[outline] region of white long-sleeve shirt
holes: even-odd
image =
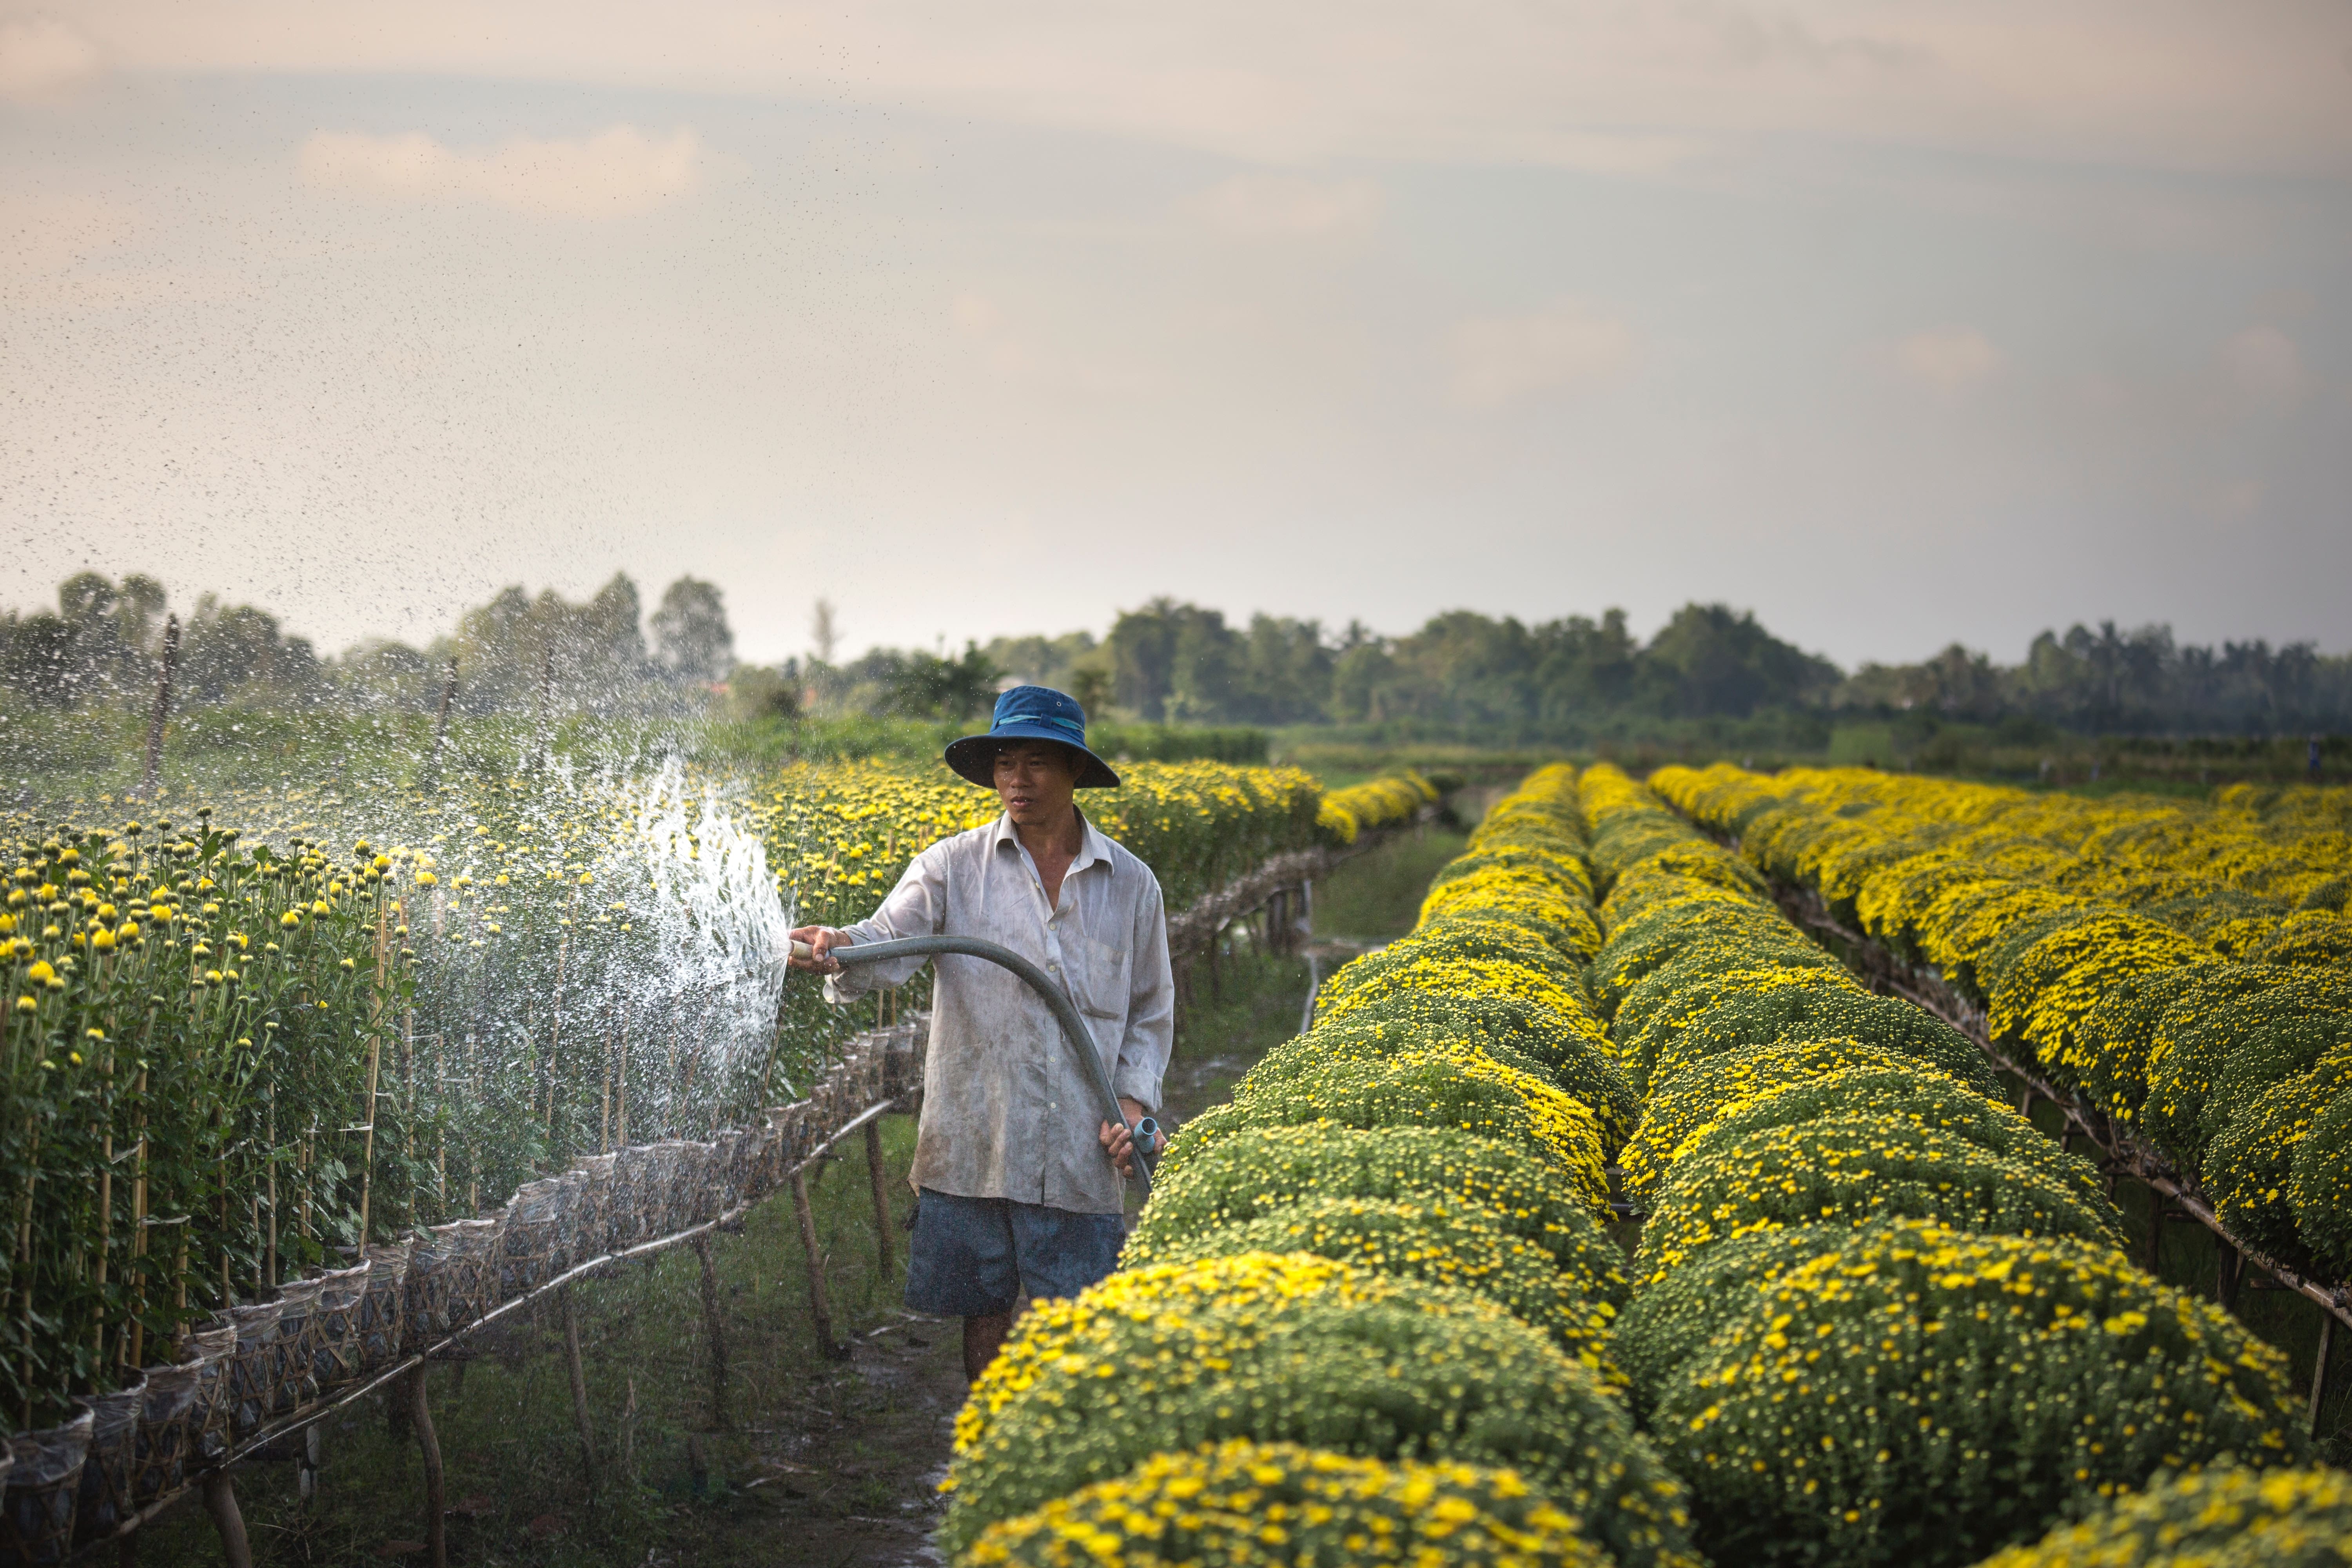
[[[1174,994],[1161,890],[1150,868],[1080,816],[1084,841],[1052,905],[1008,818],[935,843],[918,856],[873,917],[841,929],[857,944],[932,933],[968,936],[997,942],[1034,962],[1060,982],[1086,1020],[1117,1092],[1156,1110],[1172,1040]],[[1051,1010],[1014,974],[985,960],[950,954],[937,958],[922,1117],[910,1179],[914,1186],[958,1195],[1005,1198],[1086,1213],[1116,1213],[1123,1207],[1122,1179],[1098,1142],[1101,1114],[1093,1090]],[[852,967],[827,979],[825,995],[835,1004],[910,978],[927,959],[912,958]]]

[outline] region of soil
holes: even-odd
[[[830,1568],[882,1568],[944,1563],[929,1540],[943,1510],[936,1485],[945,1476],[953,1419],[963,1400],[960,1323],[897,1312],[888,1322],[853,1342],[850,1357],[786,1407],[766,1412],[755,1432],[754,1478],[741,1487],[741,1502],[712,1538],[675,1554],[656,1552],[647,1568],[699,1568],[702,1564],[803,1563]]]

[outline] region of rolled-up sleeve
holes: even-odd
[[[1137,902],[1130,964],[1130,988],[1125,1026],[1114,1075],[1114,1090],[1156,1112],[1160,1105],[1162,1078],[1171,1051],[1175,998],[1163,898],[1156,879],[1144,868],[1144,886]]]
[[[873,916],[840,929],[855,945],[913,936],[936,934],[943,930],[946,908],[947,847],[943,841],[924,850],[915,858]],[[877,989],[903,984],[912,978],[929,959],[919,955],[847,968],[825,979],[824,996],[829,1003],[844,1004]]]

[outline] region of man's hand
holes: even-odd
[[[805,943],[812,951],[812,957],[804,959],[788,954],[787,962],[790,968],[832,974],[840,973],[843,967],[839,961],[829,956],[834,946],[847,947],[855,944],[839,931],[820,926],[794,928],[789,934],[791,941]]]
[[[1148,1113],[1139,1101],[1127,1097],[1120,1097],[1119,1103],[1127,1121],[1127,1125],[1118,1125],[1106,1121],[1100,1124],[1099,1142],[1123,1175],[1132,1175],[1134,1151],[1130,1127]],[[1155,1156],[1165,1142],[1165,1133],[1161,1132],[1155,1135],[1150,1152]]]

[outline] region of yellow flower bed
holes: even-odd
[[[1362,1459],[1299,1446],[1234,1440],[1187,1453],[1153,1455],[1129,1475],[1091,1486],[1027,1514],[988,1527],[961,1561],[980,1568],[1286,1568],[1317,1563],[1508,1568],[1612,1568],[1613,1560],[1578,1520],[1528,1486],[1516,1471],[1461,1464]]]

